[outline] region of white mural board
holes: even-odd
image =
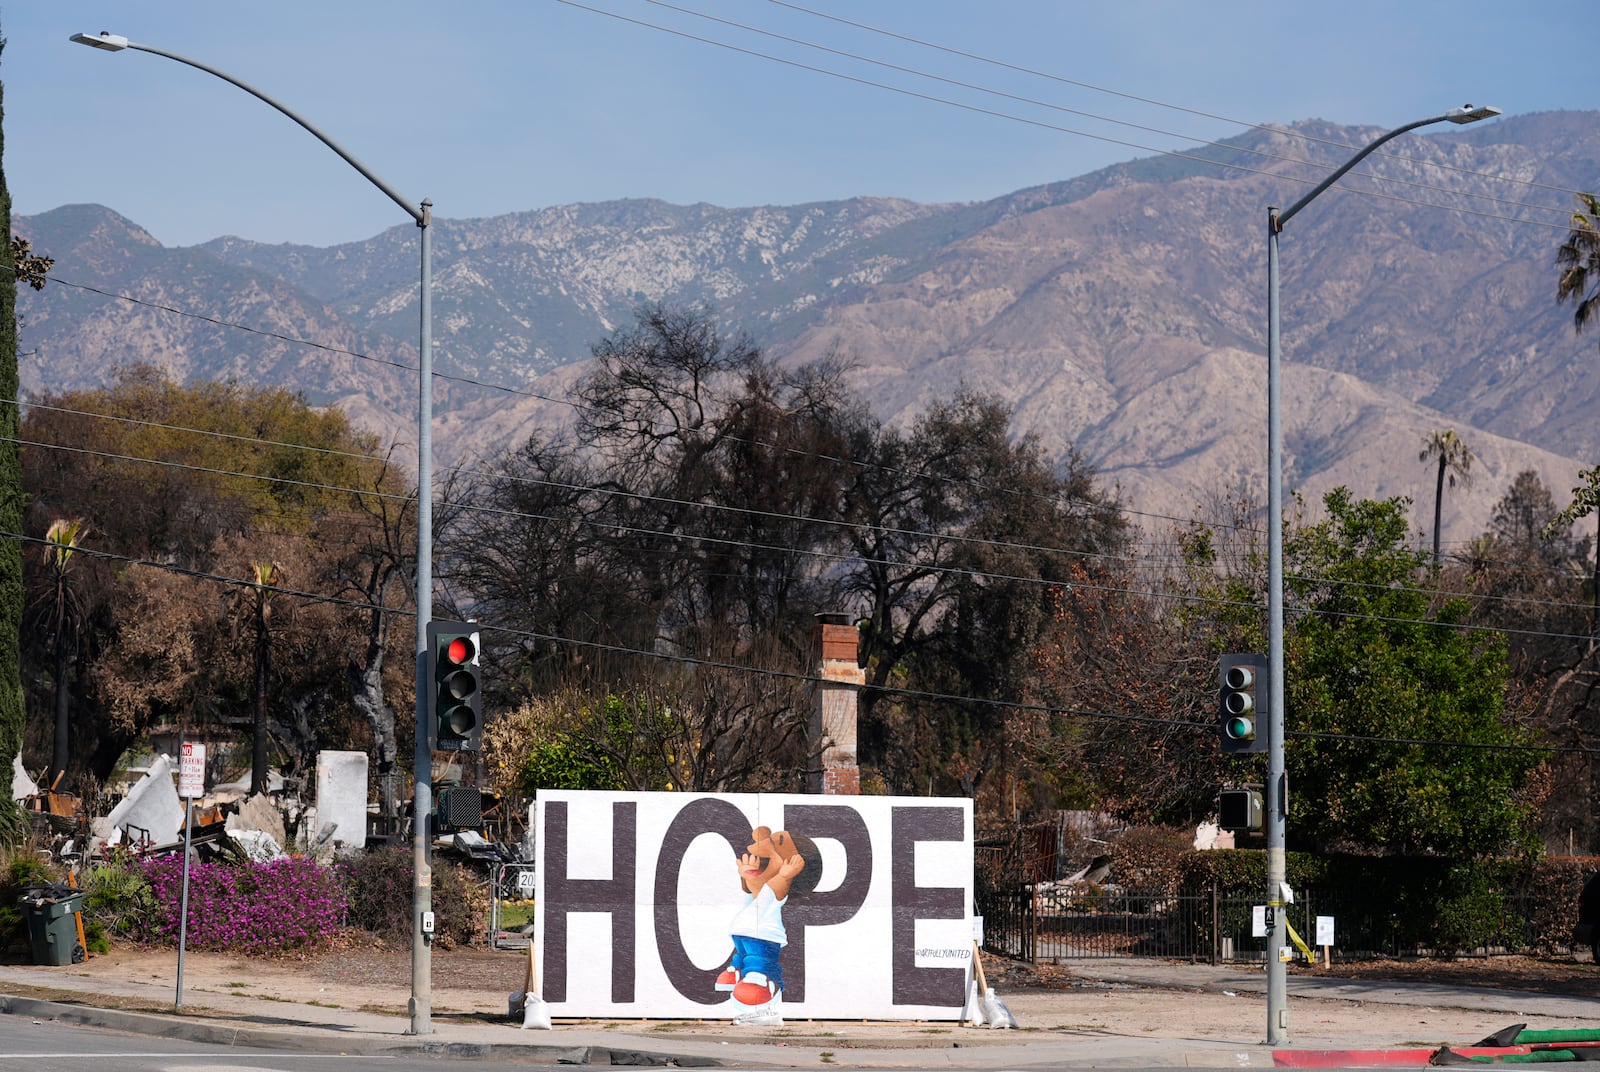
[[[556,1017],[729,1018],[760,1024],[773,1018],[958,1020],[964,1004],[972,950],[973,825],[970,799],[760,794],[706,794],[540,791],[536,803],[536,942],[540,994]]]

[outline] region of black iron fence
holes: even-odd
[[[1030,962],[1135,956],[1155,956],[1213,962],[1262,960],[1265,955],[1265,938],[1254,934],[1255,909],[1265,898],[1224,894],[1217,889],[1150,892],[1079,883],[1039,883],[998,888],[979,881],[977,890],[978,910],[984,918],[985,947],[998,954]],[[1296,892],[1296,903],[1285,908],[1290,927],[1317,956],[1317,917],[1332,918],[1334,954],[1345,960],[1435,953],[1407,937],[1420,929],[1404,915],[1415,908],[1374,902],[1369,891],[1314,889]],[[1510,953],[1531,951],[1536,942],[1530,900],[1524,895],[1508,894],[1498,930],[1472,949],[1449,952]]]

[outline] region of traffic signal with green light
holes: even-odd
[[[1220,657],[1218,725],[1222,750],[1225,754],[1248,754],[1264,752],[1267,748],[1267,734],[1260,722],[1266,716],[1267,686],[1267,661],[1264,655],[1257,653],[1243,654],[1226,654]]]
[[[430,734],[432,749],[442,751],[477,751],[481,749],[482,729],[478,632],[475,626],[463,622],[431,621],[427,627],[427,681],[432,690]]]

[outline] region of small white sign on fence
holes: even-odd
[[[1265,937],[1269,934],[1268,915],[1268,906],[1258,905],[1252,907],[1252,937]]]
[[[1315,946],[1330,947],[1336,944],[1334,939],[1335,927],[1335,919],[1331,916],[1315,916]]]

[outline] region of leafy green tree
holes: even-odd
[[[1506,646],[1502,635],[1462,627],[1469,609],[1465,599],[1447,599],[1434,608],[1434,594],[1415,583],[1431,563],[1410,544],[1405,500],[1357,501],[1342,487],[1324,496],[1325,520],[1291,526],[1285,537],[1286,588],[1295,616],[1286,647],[1286,757],[1292,792],[1290,834],[1320,848],[1343,846],[1411,853],[1488,854],[1533,846],[1533,809],[1523,795],[1538,758],[1508,712]]]
[[[660,790],[707,792],[770,788],[796,790],[795,778],[784,779],[782,767],[794,772],[804,757],[798,747],[776,747],[765,712],[751,711],[729,720],[730,707],[717,696],[699,697],[652,686],[626,692],[591,695],[568,689],[525,703],[485,729],[484,766],[488,784],[503,792],[528,797],[542,788]]]

